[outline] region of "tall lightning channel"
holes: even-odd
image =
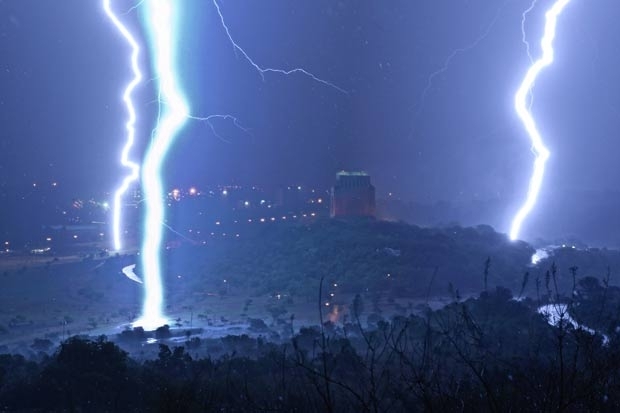
[[[128,114],[128,119],[125,126],[127,134],[124,146],[122,148],[120,160],[121,165],[129,169],[129,174],[124,178],[119,186],[114,193],[113,206],[113,221],[112,228],[114,249],[119,252],[123,247],[121,238],[122,214],[122,200],[130,185],[138,179],[139,175],[139,165],[129,159],[129,154],[135,142],[135,132],[136,114],[135,107],[132,100],[132,94],[137,85],[142,81],[142,75],[139,66],[138,60],[140,48],[134,37],[124,24],[120,20],[112,10],[110,0],[103,0],[103,8],[107,16],[116,28],[130,45],[132,50],[131,55],[131,66],[133,74],[133,78],[126,87],[123,94],[123,98]]]
[[[348,94],[349,92],[333,83],[318,77],[304,68],[282,69],[267,67],[263,67],[256,63],[242,47],[234,40],[217,0],[213,0],[213,3],[217,11],[221,24],[224,29],[227,36],[235,51],[240,53],[246,60],[260,75],[263,81],[265,80],[265,74],[270,73],[277,73],[283,75],[301,74],[319,83],[334,89],[344,94]]]
[[[163,224],[165,220],[164,192],[162,178],[162,168],[167,154],[179,131],[190,116],[187,102],[180,89],[174,66],[174,36],[174,7],[181,3],[174,0],[147,0],[145,4],[147,18],[153,44],[154,56],[153,63],[159,89],[160,100],[163,104],[162,112],[144,159],[141,174],[145,205],[144,233],[141,251],[142,275],[145,291],[142,315],[133,325],[150,329],[158,327],[167,322],[163,309],[162,267],[160,254],[163,236]]]
[[[540,192],[545,171],[545,166],[550,154],[544,143],[531,112],[529,103],[532,89],[537,78],[542,69],[553,63],[554,57],[553,41],[555,37],[558,18],[570,0],[557,0],[546,13],[545,17],[546,21],[543,37],[541,41],[542,56],[531,65],[515,95],[515,109],[527,132],[532,144],[532,151],[536,157],[533,166],[533,172],[529,184],[526,200],[513,219],[509,236],[511,240],[516,240],[519,236],[523,222],[535,206]]]

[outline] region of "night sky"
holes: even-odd
[[[521,36],[521,15],[531,4],[525,0],[379,0],[221,0],[220,4],[233,37],[260,66],[287,69],[302,67],[350,92],[346,95],[300,75],[267,74],[264,80],[230,45],[211,0],[179,1],[185,9],[177,64],[193,115],[232,114],[252,133],[243,133],[224,120],[214,123],[220,139],[202,122],[190,121],[168,159],[167,182],[171,185],[240,183],[273,186],[298,183],[328,187],[338,169],[362,169],[370,173],[380,198],[391,192],[402,200],[429,203],[445,200],[455,203],[489,202],[495,207],[488,217],[476,217],[507,231],[509,221],[525,195],[533,161],[529,141],[513,109],[513,96],[530,63]],[[129,78],[129,48],[105,16],[99,0],[0,0],[0,184],[11,186],[54,181],[76,193],[112,190],[124,173],[117,160],[124,137],[125,110],[120,96]],[[558,21],[555,63],[541,74],[536,85],[533,112],[551,153],[539,206],[524,227],[524,235],[555,235],[565,230],[584,236],[587,227],[599,227],[618,233],[619,180],[620,72],[619,4],[618,0],[572,0]],[[140,157],[150,136],[157,109],[153,82],[146,82],[135,93],[140,117],[135,157]],[[528,17],[526,29],[534,57],[538,57],[545,10],[552,1],[540,0]],[[124,22],[139,30],[139,12],[123,15]],[[141,36],[143,68],[149,69],[146,40]],[[129,10],[132,1],[113,1],[115,10]],[[446,70],[430,78],[457,49]],[[552,225],[547,234],[538,231]]]

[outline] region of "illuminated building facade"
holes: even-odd
[[[339,171],[336,176],[336,182],[331,191],[331,208],[330,213],[331,217],[374,217],[375,213],[375,189],[370,180],[370,176],[364,172],[355,172]]]

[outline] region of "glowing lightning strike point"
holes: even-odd
[[[159,84],[159,93],[165,103],[165,108],[159,120],[150,146],[147,151],[142,167],[142,180],[146,207],[145,230],[142,246],[142,267],[145,295],[141,318],[133,324],[150,330],[166,323],[167,319],[163,314],[163,292],[160,256],[163,233],[162,223],[165,223],[164,195],[161,171],[166,155],[174,141],[176,134],[189,117],[189,108],[184,97],[179,89],[173,66],[174,54],[173,12],[172,8],[176,0],[147,0],[147,13],[151,28],[155,54],[154,65]]]
[[[523,124],[532,142],[532,149],[536,157],[534,164],[533,174],[530,180],[526,201],[514,218],[512,224],[510,232],[510,239],[514,241],[518,238],[523,221],[531,211],[536,203],[544,175],[546,162],[550,155],[549,150],[545,147],[532,115],[528,107],[528,97],[537,77],[543,68],[551,64],[554,59],[553,42],[556,32],[557,19],[570,0],[557,0],[546,13],[546,23],[543,37],[541,41],[542,57],[531,65],[515,96],[515,109]]]
[[[296,68],[288,70],[272,68],[264,68],[258,65],[246,52],[239,44],[235,42],[225,21],[224,17],[217,0],[213,0],[213,3],[216,9],[223,27],[230,42],[236,51],[240,52],[255,70],[258,71],[263,81],[265,80],[264,74],[269,73],[277,73],[285,75],[289,75],[297,73],[300,73],[308,77],[317,82],[330,87],[344,94],[348,94],[348,92],[335,84],[320,78],[302,68]]]
[[[122,249],[121,234],[121,204],[122,198],[132,182],[136,181],[139,175],[139,165],[129,160],[129,153],[135,141],[135,130],[136,112],[131,97],[132,92],[141,81],[142,75],[139,69],[138,60],[140,49],[138,44],[127,28],[120,21],[111,9],[110,0],[103,0],[103,6],[105,13],[132,48],[131,61],[131,65],[134,76],[124,91],[123,97],[129,116],[126,125],[127,135],[126,142],[122,150],[121,157],[121,164],[130,169],[130,174],[126,176],[114,194],[113,207],[113,236],[114,248],[117,252]]]

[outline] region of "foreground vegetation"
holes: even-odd
[[[367,305],[359,296],[352,301],[352,319],[338,324],[327,322],[320,327],[303,328],[290,339],[280,344],[245,336],[223,337],[224,355],[204,358],[192,357],[194,350],[207,344],[199,339],[191,339],[182,346],[172,347],[161,344],[156,359],[137,361],[104,336],[94,340],[76,337],[65,340],[51,357],[41,353],[36,361],[16,355],[0,355],[0,410],[15,411],[288,411],[368,412],[391,411],[618,411],[620,407],[620,336],[619,332],[620,289],[590,277],[576,281],[572,294],[564,299],[553,286],[555,276],[552,272],[543,283],[540,300],[515,300],[509,290],[500,287],[464,301],[458,300],[440,310],[428,310],[421,316],[396,317],[390,321],[375,320],[366,327]],[[565,319],[553,327],[536,309],[547,302],[564,303],[573,318],[579,319],[581,313],[597,315],[596,334],[574,327]]]
[[[211,332],[214,327],[241,326],[242,331],[258,319],[262,320],[282,338],[288,338],[283,322],[294,315],[296,324],[318,324],[316,297],[320,279],[325,278],[324,298],[332,312],[325,317],[335,322],[350,311],[350,304],[357,293],[362,296],[373,319],[418,314],[425,303],[434,308],[444,305],[450,296],[468,297],[500,285],[511,289],[518,296],[540,297],[545,294],[546,270],[556,263],[555,282],[561,292],[570,293],[575,276],[604,276],[610,271],[610,284],[614,283],[620,264],[620,252],[611,250],[559,248],[548,259],[533,267],[530,260],[535,250],[525,242],[509,242],[507,237],[486,226],[467,228],[455,226],[440,228],[423,228],[403,223],[371,220],[319,220],[251,225],[237,237],[216,237],[203,246],[182,244],[165,252],[166,312],[175,328],[201,328]],[[71,335],[83,333],[112,335],[120,332],[139,315],[142,299],[141,285],[129,280],[120,272],[124,266],[139,263],[137,256],[126,255],[101,258],[86,257],[77,262],[60,257],[49,257],[46,263],[29,262],[19,267],[7,266],[0,271],[0,352],[19,352],[29,357],[34,339],[48,340],[55,346]],[[579,267],[574,276],[572,267]]]

